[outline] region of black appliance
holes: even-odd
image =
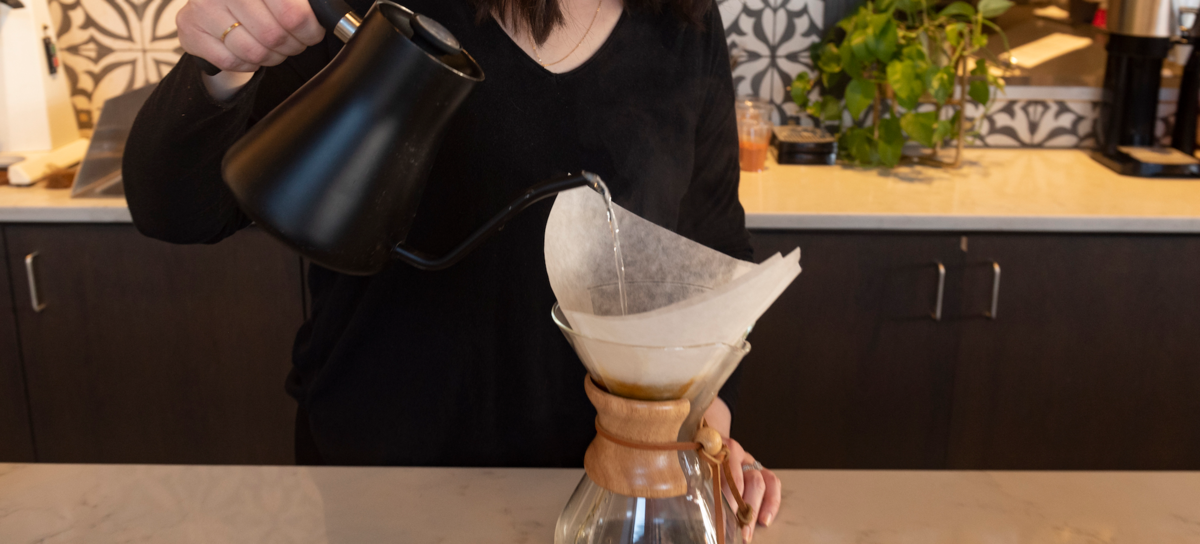
[[[1195,23],[1188,30],[1181,27],[1182,11],[1175,0],[1110,0],[1107,22],[1109,32],[1108,53],[1101,106],[1096,129],[1098,147],[1091,155],[1107,167],[1126,176],[1200,178],[1200,160],[1195,159],[1197,113],[1200,96],[1200,48],[1194,47],[1182,78],[1175,125],[1169,149],[1156,145],[1155,133],[1163,61],[1176,44],[1198,42]]]

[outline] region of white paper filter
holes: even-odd
[[[673,233],[615,205],[625,269],[629,315],[621,316],[613,247],[603,198],[586,187],[558,194],[548,221],[545,242],[546,266],[551,285],[570,327],[585,338],[625,345],[671,348],[718,344],[740,346],[748,329],[800,273],[799,248],[784,256],[778,254],[759,264],[737,260]],[[706,350],[662,351],[661,355],[630,357],[608,356],[594,347],[588,352],[589,368],[599,379],[660,390],[688,390],[689,384],[706,380],[721,358],[701,355]]]

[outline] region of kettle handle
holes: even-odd
[[[433,257],[423,252],[405,247],[403,243],[397,244],[393,249],[394,256],[416,268],[428,271],[442,270],[455,264],[491,236],[497,232],[511,219],[534,203],[563,191],[583,186],[588,186],[600,193],[600,178],[595,174],[585,171],[578,174],[570,174],[543,182],[529,189],[447,254],[441,257]]]
[[[362,21],[351,7],[343,0],[309,0],[309,4],[320,25],[330,31],[337,32],[339,26],[347,15],[353,15],[355,19]],[[338,37],[345,41],[349,37],[343,38],[340,34]],[[357,22],[353,26],[357,28]]]
[[[361,19],[344,0],[309,0],[309,5],[321,26],[333,33],[342,41],[346,43],[361,23]],[[194,57],[203,72],[211,77],[222,71],[206,59],[199,57]]]

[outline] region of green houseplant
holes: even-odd
[[[801,71],[791,86],[791,96],[801,110],[821,121],[841,121],[844,108],[854,121],[839,133],[839,152],[842,159],[859,165],[892,167],[903,161],[954,167],[961,163],[964,141],[973,135],[966,113],[966,97],[981,104],[985,113],[995,88],[1003,89],[1003,81],[989,71],[989,65],[1001,65],[1000,60],[988,52],[985,28],[991,28],[1004,37],[1000,28],[990,20],[1013,6],[1009,0],[979,0],[976,6],[959,0],[940,7],[935,0],[873,0],[838,23],[840,37],[819,42],[812,50],[818,78]],[[906,157],[901,150],[910,138],[930,150],[915,157]],[[939,159],[942,146],[948,139],[957,143],[953,160]],[[824,94],[817,100],[810,100],[810,93],[819,78]],[[870,107],[870,126],[857,122]],[[840,99],[831,91],[845,86]]]

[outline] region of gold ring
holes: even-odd
[[[224,31],[220,37],[220,40],[223,44],[227,35],[233,30],[243,24],[240,22],[236,22],[231,25]]]

